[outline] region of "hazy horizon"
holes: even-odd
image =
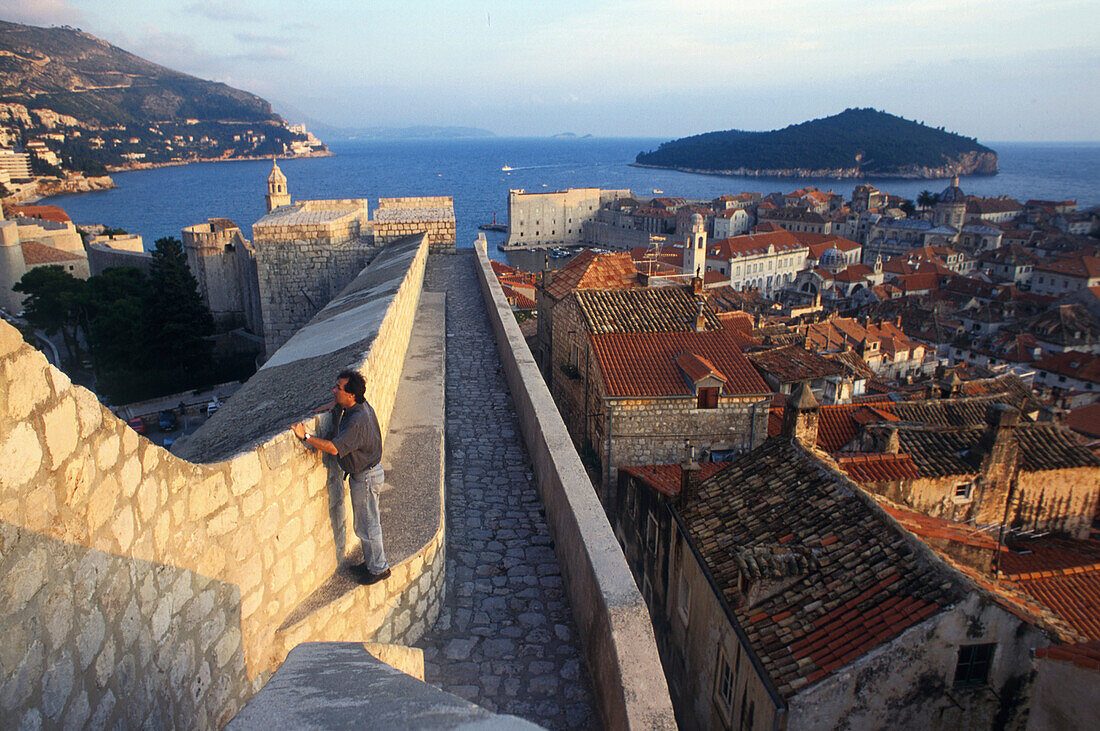
[[[1096,38],[1100,4],[1078,0],[971,0],[965,3],[943,0],[861,0],[841,6],[819,0],[793,0],[781,8],[703,0],[671,4],[654,0],[529,4],[489,1],[348,3],[320,0],[303,13],[288,0],[243,0],[231,6],[210,0],[151,3],[134,0],[0,0],[0,18],[17,23],[76,26],[125,50],[178,71],[229,84],[332,128],[458,126],[484,128],[501,137],[545,137],[565,132],[603,137],[670,139],[724,129],[765,131],[835,114],[849,107],[871,107],[989,143],[1000,142],[1092,143],[1100,140],[1100,45]]]

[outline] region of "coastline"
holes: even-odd
[[[133,163],[123,166],[106,166],[108,173],[128,172],[182,166],[201,163],[271,160],[285,160],[328,157],[335,156],[330,150],[294,155],[260,156],[252,156],[225,158],[200,158],[153,163]],[[78,194],[99,192],[118,188],[112,179],[109,185],[102,185],[85,189],[66,189],[59,187],[44,192],[40,191],[17,201],[8,201],[15,196],[10,196],[4,200],[18,205],[32,204],[55,197]],[[96,179],[110,176],[95,176],[95,178],[84,178],[84,180]]]
[[[808,178],[816,178],[838,180],[939,180],[948,179],[957,174],[968,176],[995,177],[1000,170],[991,173],[975,172],[958,173],[952,169],[929,169],[929,172],[908,174],[901,172],[886,174],[870,174],[862,172],[855,168],[837,169],[791,169],[757,170],[748,169],[722,170],[699,169],[675,166],[665,166],[633,162],[627,164],[631,167],[660,170],[669,170],[692,174],[720,177],[773,178],[775,179]]]
[[[182,166],[198,163],[217,162],[253,161],[262,160],[287,160],[326,157],[335,156],[330,150],[291,155],[274,155],[204,158],[196,158],[185,160],[176,160],[161,162],[153,162],[145,163],[137,162],[119,166],[106,166],[107,171],[111,173],[124,172]]]

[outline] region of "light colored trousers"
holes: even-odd
[[[349,475],[349,489],[352,507],[354,530],[362,545],[363,559],[369,571],[376,573],[384,571],[388,566],[384,552],[380,519],[379,498],[384,482],[384,470],[380,464],[369,469]]]

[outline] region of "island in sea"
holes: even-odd
[[[962,175],[996,175],[998,168],[997,153],[974,139],[870,108],[850,108],[836,115],[766,132],[732,130],[706,133],[666,142],[653,151],[638,153],[635,165],[711,174],[763,177],[888,178],[933,179]]]
[[[302,126],[290,126],[264,99],[221,83],[201,79],[152,63],[80,30],[65,26],[45,28],[0,21],[0,154],[0,167],[9,173],[2,193],[19,193],[21,198],[110,187],[109,171],[210,160],[326,155],[329,150]]]

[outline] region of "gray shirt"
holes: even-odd
[[[345,411],[337,406],[334,411],[334,420],[337,424],[337,435],[332,441],[338,452],[337,456],[340,467],[348,474],[357,473],[374,466],[380,461],[382,448],[380,429],[374,409],[366,402],[354,406]]]

